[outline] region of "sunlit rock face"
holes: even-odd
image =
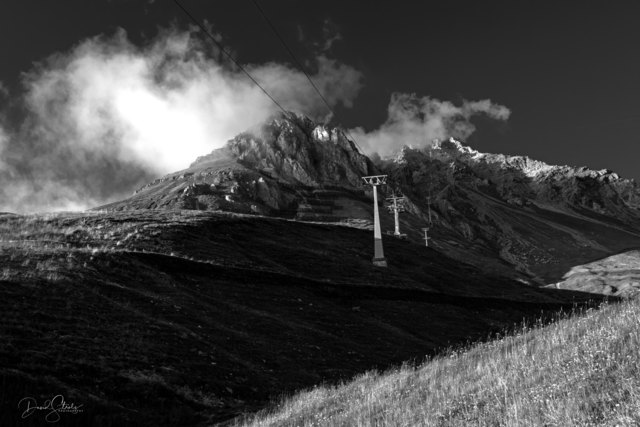
[[[292,114],[287,116],[281,115],[254,131],[246,132],[229,141],[228,147],[241,164],[252,169],[269,173],[274,177],[286,182],[311,186],[324,186],[328,185],[345,186],[357,188],[361,187],[361,177],[370,171],[370,160],[358,151],[353,142],[348,140],[340,129],[317,125],[305,116]]]
[[[623,179],[611,170],[592,170],[586,167],[559,166],[551,165],[523,156],[512,156],[500,154],[482,153],[464,145],[455,139],[451,138],[444,141],[434,143],[432,147],[412,155],[422,157],[417,162],[429,163],[430,159],[434,159],[438,162],[448,162],[451,169],[450,174],[469,185],[494,189],[502,199],[510,203],[521,205],[535,203],[552,205],[557,208],[570,210],[585,209],[604,214],[627,216],[640,202],[638,186],[633,180]],[[404,148],[404,153],[396,158],[396,163],[402,163],[408,149]]]
[[[640,247],[640,192],[634,180],[627,180],[608,170],[595,171],[584,167],[555,166],[522,156],[482,153],[454,139],[440,141],[422,149],[405,147],[390,158],[373,162],[339,129],[317,124],[305,116],[290,113],[276,115],[270,120],[236,136],[223,147],[197,159],[189,168],[158,179],[140,189],[129,199],[103,207],[107,209],[182,209],[219,210],[314,221],[342,221],[367,227],[372,225],[371,190],[362,184],[362,175],[388,174],[388,184],[380,188],[380,203],[393,192],[406,195],[405,212],[400,215],[401,231],[417,244],[424,244],[422,227],[429,226],[430,246],[452,257],[475,265],[490,273],[510,276],[532,284],[543,284],[557,281],[573,266],[635,246]],[[394,229],[393,216],[383,211],[381,218],[383,232]]]
[[[305,116],[293,113],[277,114],[270,120],[236,136],[227,142],[225,146],[199,158],[187,169],[158,179],[140,189],[129,200],[107,206],[114,209],[164,208],[208,209],[295,217],[300,215],[301,205],[306,216],[321,213],[315,217],[329,220],[345,218],[344,214],[335,215],[330,202],[313,203],[318,193],[347,191],[351,194],[365,196],[361,177],[373,173],[375,169],[372,162],[346,137],[341,129],[318,125]],[[309,198],[314,207],[309,209]]]

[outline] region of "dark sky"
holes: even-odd
[[[334,45],[332,55],[364,73],[364,86],[352,109],[338,107],[338,122],[349,127],[364,126],[368,131],[384,122],[391,93],[398,91],[426,95],[455,102],[488,98],[511,109],[512,114],[506,125],[483,119],[473,119],[479,130],[467,142],[481,151],[523,154],[552,163],[613,169],[625,177],[640,178],[640,172],[636,167],[640,138],[640,54],[639,2],[627,1],[458,1],[436,2],[399,0],[378,2],[265,0],[259,1],[296,54],[304,61],[313,55],[312,41],[321,41],[324,20],[330,19],[343,38]],[[174,24],[185,29],[189,21],[172,1],[96,0],[22,0],[3,3],[0,7],[0,79],[13,95],[20,92],[20,73],[30,70],[33,62],[67,50],[85,38],[124,28],[134,42],[154,37],[158,28]],[[211,23],[241,63],[292,62],[250,0],[181,0],[194,15]],[[300,42],[300,28],[305,38]]]

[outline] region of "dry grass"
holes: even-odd
[[[129,213],[107,214],[100,212],[36,214],[28,215],[11,215],[0,220],[0,254],[4,251],[38,256],[43,259],[37,262],[32,262],[32,276],[51,270],[53,279],[62,264],[55,256],[63,251],[71,265],[75,256],[85,254],[95,255],[126,252],[156,253],[204,262],[212,262],[209,260],[196,258],[175,250],[165,250],[172,246],[163,240],[165,233],[173,228],[201,221],[203,216],[196,212],[167,211],[156,214],[135,212]],[[0,279],[9,280],[15,272],[6,267],[0,270]]]
[[[519,331],[496,340],[430,360],[418,367],[405,366],[386,373],[369,372],[348,383],[336,387],[322,386],[286,399],[271,411],[265,411],[237,423],[255,426],[382,425],[407,426],[638,426],[640,422],[640,300],[604,306],[600,309],[562,318],[547,326],[524,327]]]
[[[209,212],[177,211],[138,211],[134,212],[0,216],[0,372],[0,425],[14,425],[19,396],[33,395],[45,399],[53,391],[74,397],[86,407],[85,418],[73,418],[77,425],[189,425],[222,422],[259,410],[283,392],[294,393],[325,381],[331,384],[377,367],[383,369],[469,339],[477,339],[526,318],[587,302],[586,296],[570,292],[534,288],[484,274],[427,248],[395,239],[385,241],[391,266],[383,271],[370,268],[371,233],[353,228]],[[329,424],[379,421],[419,423],[421,419],[406,418],[385,409],[384,393],[409,393],[403,382],[387,389],[385,384],[372,388],[379,375],[370,374],[357,382],[360,392],[318,389],[325,398],[307,397],[313,405],[301,411],[311,424],[315,413]],[[342,403],[352,403],[358,395],[372,401],[362,407],[371,412],[358,418],[346,412]],[[400,369],[399,381],[417,381],[413,368]]]

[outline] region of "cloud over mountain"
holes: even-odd
[[[372,153],[376,152],[382,156],[390,155],[405,145],[411,145],[417,148],[428,145],[435,139],[441,139],[452,137],[465,140],[475,131],[475,127],[471,120],[473,116],[484,115],[490,118],[503,121],[509,119],[510,111],[507,107],[494,103],[488,99],[477,101],[463,100],[460,106],[448,101],[443,101],[427,96],[419,97],[415,94],[393,93],[389,104],[387,121],[377,129],[367,133],[363,128],[352,129],[352,134],[367,153]]]
[[[122,196],[153,176],[184,168],[194,159],[220,146],[236,134],[265,119],[278,108],[238,68],[226,61],[222,55],[204,44],[190,31],[164,30],[154,39],[142,46],[133,45],[123,29],[110,36],[98,36],[82,42],[69,51],[53,55],[25,74],[23,95],[24,121],[0,132],[0,178],[4,184],[0,190],[0,209],[13,211],[52,210],[86,207]],[[284,108],[299,111],[316,118],[326,118],[326,109],[302,73],[286,65],[271,62],[246,66],[252,74]],[[316,58],[314,80],[331,104],[350,106],[361,87],[361,73],[352,67],[322,55]]]

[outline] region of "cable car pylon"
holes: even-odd
[[[405,238],[408,236],[400,232],[399,215],[400,212],[405,212],[406,210],[404,204],[407,199],[403,196],[396,196],[395,191],[390,198],[385,199],[391,202],[387,205],[387,209],[394,214],[394,221],[395,227],[393,235],[397,238]]]
[[[387,262],[384,256],[381,233],[381,228],[379,214],[377,191],[377,187],[380,185],[386,184],[387,175],[378,175],[374,176],[368,176],[362,177],[365,183],[370,185],[373,187],[374,209],[374,255],[372,262],[374,266],[383,267],[387,267]]]

